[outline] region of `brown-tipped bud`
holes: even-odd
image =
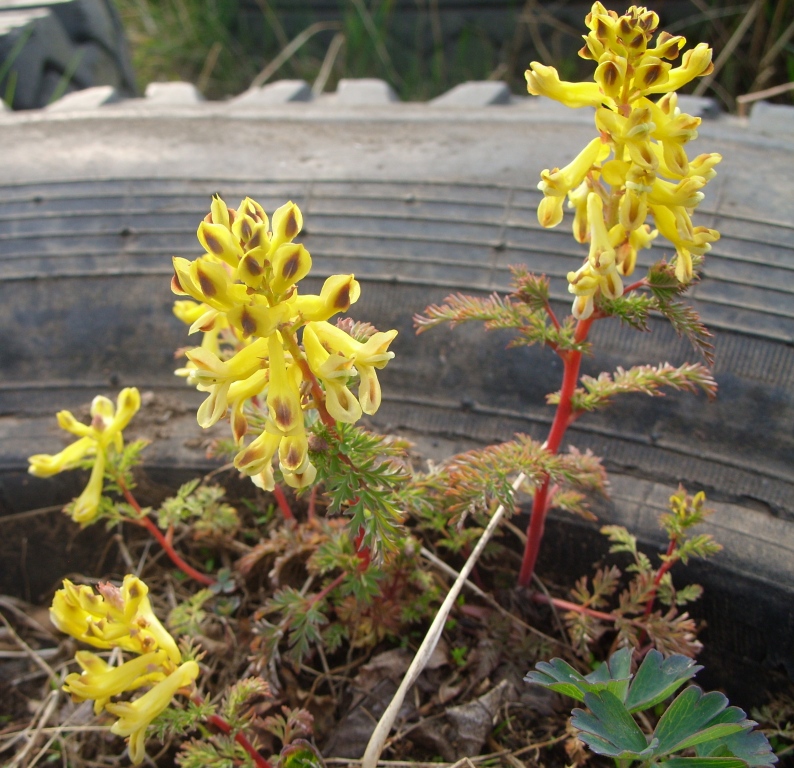
[[[273,214],[272,221],[272,241],[276,247],[286,242],[290,242],[293,238],[297,236],[303,227],[303,220],[301,212],[298,206],[290,201],[276,210]]]
[[[237,211],[239,216],[247,216],[256,221],[264,223],[267,227],[268,221],[268,217],[261,205],[257,202],[248,197],[246,197],[239,205]]]
[[[681,49],[685,43],[685,38],[681,36],[674,36],[663,30],[657,39],[656,46],[650,52],[656,56],[672,61],[678,58]]]
[[[646,56],[642,58],[640,65],[636,68],[633,80],[634,88],[642,91],[653,86],[663,85],[668,78],[668,73],[671,68],[671,65],[654,56]]]
[[[613,55],[610,55],[601,62],[595,71],[594,78],[601,88],[604,94],[609,97],[614,99],[618,98],[625,79],[627,64],[625,58]]]
[[[203,222],[199,225],[197,236],[199,241],[208,253],[226,262],[231,266],[236,267],[243,254],[239,241],[234,237],[230,230],[220,224],[209,224]]]
[[[224,228],[229,229],[230,223],[229,211],[227,206],[218,193],[216,193],[212,196],[212,200],[210,214],[210,222],[214,224],[223,226]]]
[[[257,222],[251,217],[247,215],[238,215],[232,227],[232,232],[239,241],[246,244],[253,236]]]
[[[254,304],[250,305],[239,305],[234,307],[227,312],[227,318],[230,324],[239,331],[244,339],[254,336],[267,337],[275,331],[280,323],[284,321],[290,312],[290,308],[282,303],[271,308],[266,305]]]
[[[273,276],[270,287],[276,295],[280,295],[306,276],[311,268],[312,262],[310,254],[303,245],[290,243],[282,246],[277,250],[272,259]]]

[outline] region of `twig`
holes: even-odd
[[[513,614],[497,602],[494,598],[468,579],[465,579],[465,585],[478,596],[503,615],[518,626],[540,637],[548,642],[555,644],[567,645],[565,643],[542,632]],[[455,579],[459,573],[423,546],[420,551],[423,556],[441,570]]]
[[[438,642],[449,614],[464,584],[485,547],[492,536],[505,512],[505,505],[500,505],[492,517],[442,604],[400,685],[392,700],[380,719],[370,739],[361,763],[362,768],[376,768],[381,752],[403,702],[406,694],[426,665]],[[513,492],[518,490],[527,477],[521,472],[512,484]]]

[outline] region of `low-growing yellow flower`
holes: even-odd
[[[687,83],[712,71],[711,49],[704,43],[684,53],[680,66],[673,66],[686,42],[684,38],[661,32],[651,47],[659,20],[656,13],[633,5],[621,16],[595,1],[585,21],[589,31],[579,55],[596,63],[593,83],[565,83],[552,68],[533,62],[526,74],[529,93],[547,96],[572,107],[595,106],[595,124],[599,134],[566,167],[543,170],[538,187],[545,195],[538,208],[538,220],[543,227],[554,227],[562,220],[564,196],[574,211],[573,234],[578,242],[592,241],[587,263],[577,271],[569,273],[569,291],[575,295],[573,314],[581,320],[592,316],[598,295],[613,299],[623,291],[621,277],[632,274],[639,249],[649,246],[659,232],[675,246],[675,274],[682,284],[693,280],[695,264],[720,236],[715,230],[692,226],[691,214],[705,196],[703,191],[721,157],[714,152],[688,160],[685,145],[696,137],[700,119],[680,111],[675,91]],[[651,216],[656,231],[645,223]],[[656,102],[648,96],[665,94]]]
[[[323,418],[354,424],[364,413],[373,414],[380,405],[381,393],[375,370],[383,367],[394,354],[385,350],[397,332],[374,333],[359,341],[327,321],[347,310],[360,297],[361,287],[353,274],[328,276],[318,295],[301,293],[299,284],[313,266],[308,250],[294,240],[304,226],[300,208],[290,201],[273,212],[272,222],[259,204],[247,198],[235,209],[230,209],[220,197],[214,196],[208,216],[199,224],[197,236],[206,253],[194,261],[174,257],[173,292],[193,298],[175,303],[175,314],[190,326],[190,334],[201,330],[205,335],[201,346],[187,351],[188,365],[176,372],[208,395],[196,414],[200,426],[209,427],[230,413],[233,437],[240,447],[233,464],[262,488],[273,489],[275,481],[272,464],[276,457],[285,482],[299,489],[313,482],[317,473],[308,456],[307,411],[319,409]],[[253,422],[264,426],[246,446]],[[336,332],[316,330],[327,326]]]
[[[105,711],[119,718],[110,729],[114,734],[129,737],[129,751],[133,763],[138,764],[145,758],[145,731],[152,720],[165,710],[178,690],[190,686],[198,676],[199,668],[195,661],[183,659],[175,641],[152,612],[146,584],[134,575],[127,575],[120,588],[108,583],[99,584],[97,594],[89,586],[78,586],[64,579],[63,588],[56,592],[50,611],[51,620],[58,629],[80,641],[101,649],[116,648],[139,655],[115,667],[90,651],[78,651],[75,657],[83,672],[67,675],[63,688],[77,701],[93,700],[95,714]],[[151,686],[150,690],[133,701],[114,702],[113,698],[125,693]]]
[[[140,394],[136,388],[125,388],[119,393],[116,405],[104,396],[95,396],[90,409],[91,421],[88,425],[80,423],[68,410],[60,411],[56,417],[61,428],[77,436],[78,440],[56,455],[38,454],[29,457],[29,473],[41,477],[46,477],[78,467],[85,459],[93,459],[92,471],[86,488],[71,506],[71,517],[84,527],[94,521],[98,516],[108,449],[112,448],[118,453],[123,447],[122,432],[140,407]]]
[[[106,703],[105,710],[119,718],[111,728],[111,732],[119,736],[128,737],[130,758],[135,765],[140,764],[145,756],[145,732],[150,723],[167,708],[174,696],[180,689],[191,685],[198,675],[199,667],[195,661],[186,661],[173,672],[136,700],[129,702]]]

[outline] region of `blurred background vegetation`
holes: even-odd
[[[591,76],[592,65],[576,57],[590,2],[523,0],[116,0],[130,41],[140,91],[151,81],[182,80],[194,83],[208,99],[222,99],[273,80],[298,77],[312,84],[315,93],[333,90],[341,77],[379,77],[389,82],[403,100],[428,100],[462,81],[491,79],[507,81],[514,93],[524,93],[523,73],[531,59],[555,65],[566,79]],[[707,41],[715,48],[715,75],[697,82],[691,91],[717,98],[729,112],[741,108],[741,96],[765,90],[772,101],[794,104],[794,0],[754,0],[734,3],[715,0],[648,0],[647,4],[661,16],[660,28],[686,37],[690,42]],[[627,6],[606,0],[605,6],[622,13]]]

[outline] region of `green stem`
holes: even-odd
[[[554,454],[558,452],[567,428],[575,418],[572,402],[578,381],[582,355],[582,351],[570,350],[561,355],[564,363],[564,369],[559,401],[555,415],[545,446],[550,453]],[[536,492],[527,533],[527,540],[518,580],[519,586],[527,587],[530,583],[536,564],[545,525],[545,521],[549,506],[549,485],[550,479],[547,475]],[[594,318],[578,321],[575,332],[575,343],[581,343],[586,339]]]

